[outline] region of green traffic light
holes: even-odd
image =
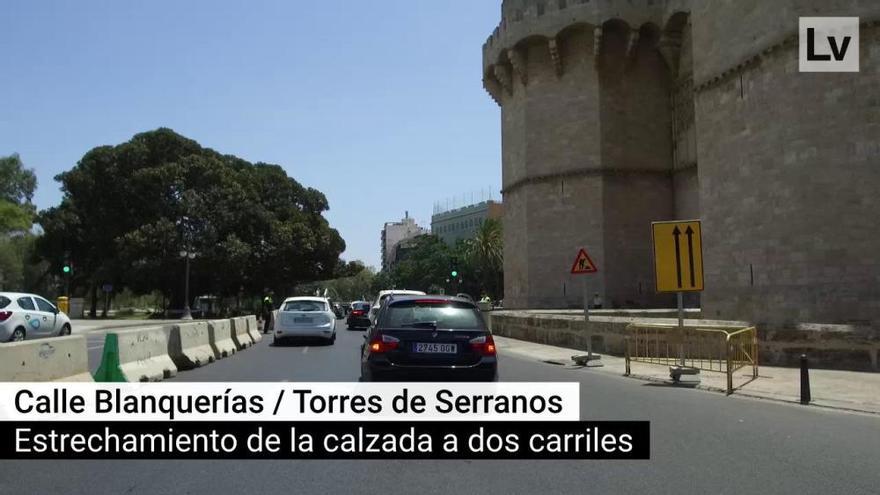
[[[453,278],[458,276],[458,272],[455,270],[454,269],[451,273],[451,275]]]
[[[63,273],[67,274],[71,272],[70,266],[66,265],[62,268]]]

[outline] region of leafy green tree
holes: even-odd
[[[31,232],[35,211],[32,200],[37,184],[36,176],[33,170],[25,168],[17,153],[6,157],[0,157],[0,290],[23,290],[39,292],[47,295],[48,281],[39,264],[33,260],[34,236]]]
[[[40,213],[40,222],[46,233],[38,246],[40,254],[55,266],[69,259],[74,265],[74,283],[91,294],[94,312],[97,288],[108,281],[118,288],[129,287],[138,295],[158,290],[171,301],[171,307],[183,307],[184,263],[180,251],[198,253],[191,265],[191,297],[203,294],[223,296],[259,295],[268,288],[279,294],[289,292],[297,283],[334,277],[345,243],[322,215],[329,207],[325,196],[319,191],[301,185],[277,165],[249,162],[234,156],[220,154],[174,132],[163,128],[135,135],[130,141],[116,146],[100,146],[86,153],[74,168],[57,176],[65,196],[60,205]]]
[[[464,247],[464,251],[469,265],[478,281],[480,290],[494,299],[503,298],[503,235],[501,222],[495,219],[487,219],[478,229],[475,236],[467,241]]]
[[[435,293],[441,289],[451,294],[466,293],[478,299],[484,294],[496,299],[503,297],[503,241],[500,221],[490,219],[484,222],[473,239],[461,240],[454,246],[449,247],[434,235],[424,235],[411,240],[405,256],[389,270],[377,274],[373,281],[373,291],[395,288],[400,289],[412,289]],[[452,271],[457,271],[457,276],[452,278]]]
[[[449,285],[445,282],[449,277],[454,251],[435,235],[426,234],[417,237],[409,241],[407,252],[403,259],[394,265],[392,269],[385,272],[374,281],[374,290],[393,289],[391,288],[428,291],[433,287],[445,287]]]
[[[6,157],[0,157],[0,234],[6,234],[12,232],[22,232],[30,229],[33,221],[35,209],[31,202],[37,185],[37,181],[34,170],[25,168],[17,153]]]
[[[318,291],[322,293],[326,289],[329,297],[337,301],[352,301],[370,297],[374,294],[373,287],[375,272],[372,268],[364,266],[362,262],[357,261],[349,263],[343,263],[348,267],[352,268],[362,267],[359,272],[353,274],[343,271],[344,276],[334,279],[300,285],[295,288],[293,294],[302,295],[311,295]]]

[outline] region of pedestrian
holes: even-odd
[[[593,300],[593,308],[596,309],[601,309],[603,304],[602,299],[598,293],[594,293]]]
[[[274,303],[272,296],[272,291],[268,291],[262,302],[262,309],[264,325],[263,328],[263,333],[269,333],[273,329],[274,323],[273,319]]]

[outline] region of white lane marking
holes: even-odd
[[[102,344],[101,346],[89,347],[88,346],[88,350],[93,350],[100,349],[104,347]]]
[[[308,352],[309,348],[308,346],[307,346],[303,348],[302,353],[302,354],[306,354]]]

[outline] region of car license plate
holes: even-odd
[[[419,353],[457,353],[457,344],[439,343],[414,343],[414,352]]]
[[[298,317],[294,318],[294,323],[299,324],[310,324],[313,322],[312,318],[306,317]]]

